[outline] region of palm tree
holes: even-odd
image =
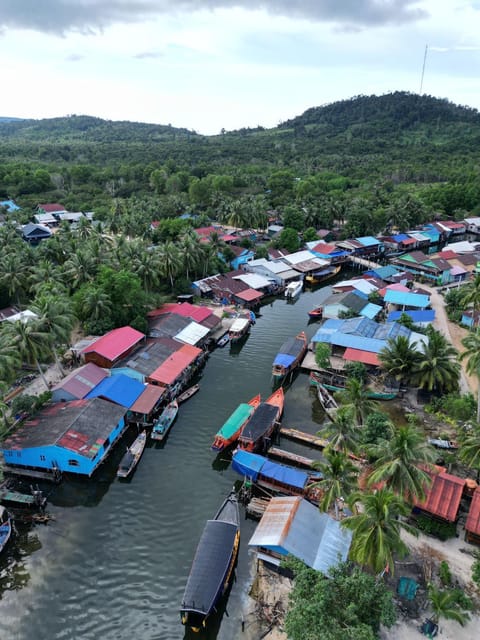
[[[11,382],[15,376],[15,371],[21,364],[19,354],[15,347],[9,340],[5,330],[9,323],[7,322],[0,323],[0,380],[7,382]]]
[[[463,431],[458,434],[458,439],[460,444],[459,455],[460,460],[467,466],[476,471],[477,475],[477,481],[480,480],[480,425],[478,422],[469,427],[468,430]]]
[[[413,377],[417,383],[420,389],[424,389],[430,392],[443,393],[447,393],[458,389],[458,383],[460,372],[460,366],[458,362],[458,352],[441,333],[430,327],[427,333],[429,339],[428,345],[425,346],[422,358],[417,362],[415,371],[413,371]]]
[[[391,489],[406,500],[421,499],[425,498],[425,491],[431,481],[427,470],[435,458],[435,454],[423,435],[415,425],[409,423],[395,428],[392,438],[388,441],[384,440],[370,448],[370,453],[376,458],[375,467],[368,479],[369,484],[374,484],[385,481]]]
[[[480,275],[476,275],[473,281],[469,282],[462,290],[461,304],[465,307],[471,306],[473,311],[473,320],[472,329],[475,325],[476,314],[480,308]]]
[[[363,425],[366,417],[375,410],[378,403],[369,397],[367,387],[362,381],[355,378],[349,378],[346,383],[344,390],[337,394],[342,404],[351,408],[356,421],[359,426]]]
[[[388,375],[394,378],[401,383],[404,383],[411,378],[412,371],[416,370],[418,362],[420,361],[421,355],[417,349],[417,343],[410,344],[407,336],[397,336],[397,338],[389,338],[387,342],[387,346],[382,349],[378,355],[382,367]]]
[[[29,265],[23,259],[22,255],[10,252],[3,255],[0,264],[0,285],[6,288],[11,299],[15,298],[16,302],[19,303],[21,295],[28,289]]]
[[[51,351],[60,372],[63,376],[64,373],[57,355],[57,348],[61,345],[68,345],[70,342],[71,333],[76,319],[73,313],[70,301],[65,297],[49,295],[45,295],[35,300],[31,308],[33,312],[37,314],[39,318],[39,324],[42,330],[50,336],[51,344]]]
[[[89,252],[84,250],[85,251],[78,251],[69,257],[69,259],[63,264],[63,277],[72,290],[79,288],[82,284],[92,281],[98,271],[98,265],[94,258]]]
[[[47,354],[51,349],[51,339],[48,333],[46,332],[38,319],[29,319],[26,321],[19,320],[12,322],[7,322],[2,332],[5,339],[17,350],[20,361],[36,365],[38,370],[47,389],[49,388],[47,381],[40,366],[39,359]]]
[[[435,623],[439,622],[440,618],[443,618],[457,621],[462,627],[469,619],[469,614],[465,611],[463,611],[456,594],[453,590],[443,590],[436,587],[431,582],[428,586],[428,596],[433,612],[432,618]]]
[[[361,565],[369,567],[376,573],[382,572],[387,566],[394,574],[394,556],[397,554],[402,557],[408,554],[408,548],[401,539],[401,529],[403,528],[416,535],[416,531],[399,518],[409,515],[410,509],[401,498],[388,488],[382,488],[373,493],[356,492],[351,496],[349,503],[353,508],[356,503],[361,503],[360,512],[344,519],[340,525],[354,532],[350,549],[350,557]]]
[[[336,412],[334,420],[324,428],[320,435],[326,435],[329,439],[328,449],[338,450],[347,453],[351,452],[353,453],[357,450],[359,439],[359,431],[354,419],[353,413],[350,407],[340,407]]]
[[[112,309],[112,303],[110,298],[106,292],[100,287],[92,285],[82,291],[81,302],[81,315],[78,311],[80,318],[87,323],[97,324],[100,319],[110,317]]]
[[[144,251],[137,257],[130,262],[130,270],[139,277],[146,292],[150,292],[159,284],[160,268],[157,253],[152,251],[150,252]]]
[[[353,490],[357,485],[357,480],[358,470],[348,457],[343,452],[331,450],[326,450],[324,456],[326,462],[321,462],[315,463],[315,469],[318,469],[322,475],[322,480],[317,484],[324,492],[323,497],[319,505],[321,511],[327,512],[333,504],[335,508],[336,517],[338,520],[338,500],[349,496]]]
[[[466,368],[468,373],[476,375],[480,383],[480,332],[478,328],[476,331],[468,334],[462,341],[463,346],[465,347],[465,351],[460,356],[460,360],[467,359],[467,366]],[[480,423],[480,390],[477,395],[477,423]]]
[[[160,267],[162,274],[169,279],[172,291],[174,287],[174,278],[178,273],[181,267],[181,262],[182,258],[179,249],[175,243],[171,241],[167,241],[158,247],[158,252]]]
[[[186,277],[189,281],[191,271],[195,271],[199,264],[201,252],[201,246],[198,237],[193,230],[191,230],[184,234],[180,241],[179,248],[183,256],[183,266],[186,272]]]

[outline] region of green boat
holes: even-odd
[[[318,386],[318,384],[322,384],[324,388],[330,391],[335,392],[340,392],[345,390],[345,387],[325,383],[321,380],[319,375],[315,372],[313,370],[310,374],[309,379],[310,386]],[[391,400],[397,397],[397,392],[384,392],[368,390],[368,398],[376,400]]]
[[[238,439],[243,427],[260,404],[261,398],[260,394],[253,398],[247,403],[243,403],[239,405],[216,434],[214,441],[210,448],[214,451],[220,452]]]

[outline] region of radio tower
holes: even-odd
[[[420,95],[422,95],[423,88],[423,84],[425,69],[426,61],[428,50],[428,43],[425,48],[421,77],[420,90]]]

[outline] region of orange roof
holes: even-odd
[[[264,294],[254,289],[249,288],[249,289],[244,290],[233,295],[237,296],[236,297],[248,302],[249,301],[260,299],[263,295]]]
[[[173,383],[189,365],[193,363],[198,356],[202,353],[202,350],[196,347],[189,345],[183,345],[179,350],[171,354],[148,378],[151,380],[167,386]]]
[[[348,347],[345,351],[343,355],[343,359],[350,361],[361,362],[367,364],[378,366],[381,365],[377,355],[375,353]]]
[[[432,477],[432,484],[427,493],[425,501],[421,503],[417,501],[415,505],[421,509],[441,518],[451,522],[455,521],[457,517],[459,506],[466,480],[444,472],[442,472]]]
[[[465,526],[466,531],[480,536],[480,487],[474,491],[472,499]]]
[[[145,389],[130,408],[130,411],[145,414],[149,414],[154,408],[160,399],[164,394],[166,390],[164,387],[156,385],[147,384]]]

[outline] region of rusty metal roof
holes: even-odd
[[[426,498],[424,502],[416,502],[416,506],[425,511],[450,522],[454,522],[457,518],[460,502],[465,484],[466,480],[456,476],[448,474],[443,471],[432,477],[432,484],[427,492]]]

